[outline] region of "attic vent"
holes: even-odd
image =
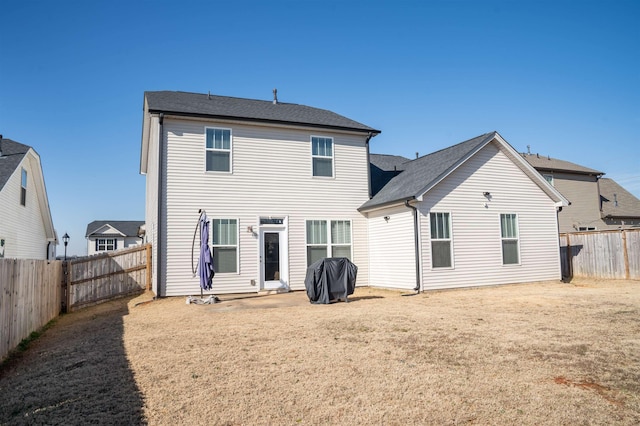
[[[420,158],[419,157],[419,152],[416,152],[415,155],[416,155],[416,159]]]
[[[278,103],[277,94],[277,88],[274,88],[273,91],[273,104],[277,104]]]

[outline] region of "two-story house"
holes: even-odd
[[[603,178],[603,172],[566,161],[530,153],[523,153],[522,156],[560,192],[570,201],[570,205],[563,208],[559,215],[559,229],[560,233],[588,231],[627,229],[640,226],[640,200],[627,191],[611,179]]]
[[[193,269],[194,230],[202,209],[210,218],[215,271],[215,291],[219,293],[235,293],[269,290],[303,289],[307,265],[319,258],[344,255],[360,266],[358,280],[368,283],[368,220],[356,209],[369,199],[368,170],[369,140],[380,131],[329,111],[296,104],[256,100],[190,93],[161,91],[145,93],[142,145],[140,170],[146,177],[146,237],[152,243],[154,264],[153,291],[162,296],[193,294],[199,290],[199,281]]]
[[[565,198],[539,174],[495,131],[406,163],[400,157],[378,156],[370,160],[369,143],[380,131],[327,110],[295,104],[201,94],[165,91],[144,93],[140,173],[146,175],[146,239],[153,244],[153,290],[160,296],[199,294],[199,279],[196,273],[199,243],[195,235],[201,210],[211,219],[211,238],[216,273],[213,286],[214,293],[240,293],[267,290],[303,290],[307,266],[323,257],[347,257],[358,266],[357,284],[408,289],[431,289],[560,279],[557,210],[568,203]]]
[[[10,139],[0,136],[0,258],[47,259],[55,259],[56,253],[57,237],[53,224],[39,155],[33,148]]]
[[[99,220],[88,223],[85,236],[87,243],[87,254],[91,255],[115,250],[142,244],[143,239],[141,229],[144,225],[144,221]]]

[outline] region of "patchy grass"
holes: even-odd
[[[19,362],[0,374],[0,393],[8,396],[0,401],[0,424],[85,422],[171,424],[526,424],[640,424],[640,281],[583,281],[571,284],[545,283],[429,293],[403,298],[399,292],[358,288],[348,304],[310,305],[302,292],[245,299],[221,296],[222,302],[215,305],[186,305],[183,298],[165,299],[136,306],[140,298],[97,306],[66,316],[32,344]]]

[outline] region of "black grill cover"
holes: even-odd
[[[357,266],[344,257],[337,258],[324,258],[314,263],[307,268],[305,283],[307,294],[311,303],[318,304],[328,304],[332,301],[339,300],[343,300],[347,302],[347,296],[353,294],[355,288],[357,272]]]

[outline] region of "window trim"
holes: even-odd
[[[521,250],[520,243],[519,220],[519,214],[515,213],[499,213],[499,219],[501,254],[501,264],[506,267],[513,266],[517,266],[521,265]],[[504,241],[516,241],[517,253],[518,258],[516,263],[504,263]],[[502,218],[505,215],[510,215],[514,216],[515,221],[515,225],[516,237],[503,237]]]
[[[26,207],[27,190],[28,184],[28,173],[26,169],[25,168],[21,168],[21,172],[20,193],[20,203],[21,205]]]
[[[311,175],[313,178],[326,179],[335,179],[335,145],[334,138],[330,136],[315,135],[311,135],[310,140],[311,162]],[[314,155],[313,150],[314,138],[321,139],[329,139],[331,142],[331,156],[321,155]],[[314,174],[314,158],[323,159],[331,159],[331,176],[323,176]]]
[[[235,217],[211,217],[210,220],[210,228],[209,243],[211,244],[212,252],[212,256],[215,257],[216,255],[216,248],[224,248],[235,247],[236,251],[236,271],[230,272],[220,272],[216,270],[216,274],[227,275],[240,275],[240,222],[239,218]],[[214,222],[216,220],[236,220],[236,245],[223,244],[214,244],[214,229],[215,231]]]
[[[333,257],[333,247],[345,247],[349,246],[349,259],[353,261],[353,219],[338,219],[312,218],[310,219],[305,219],[304,223],[305,237],[305,250],[307,267],[309,266],[308,249],[310,247],[326,247],[326,257],[330,258]],[[311,221],[321,221],[327,223],[326,244],[310,244],[307,231],[307,224]],[[331,236],[331,228],[332,222],[349,222],[349,238],[350,242],[349,244],[341,243],[333,243]]]
[[[431,260],[430,265],[431,269],[443,270],[446,269],[455,269],[455,262],[453,246],[453,234],[452,213],[449,211],[429,211],[429,233]],[[449,243],[451,266],[433,266],[433,241],[448,241]],[[449,238],[433,238],[431,232],[431,214],[437,215],[438,214],[448,214],[448,228]]]
[[[205,126],[204,135],[204,169],[205,173],[226,174],[233,174],[233,129],[229,128],[214,126]],[[207,151],[218,152],[229,152],[229,171],[215,170],[207,170]],[[207,148],[207,133],[209,129],[214,130],[225,130],[229,131],[229,149]]]

